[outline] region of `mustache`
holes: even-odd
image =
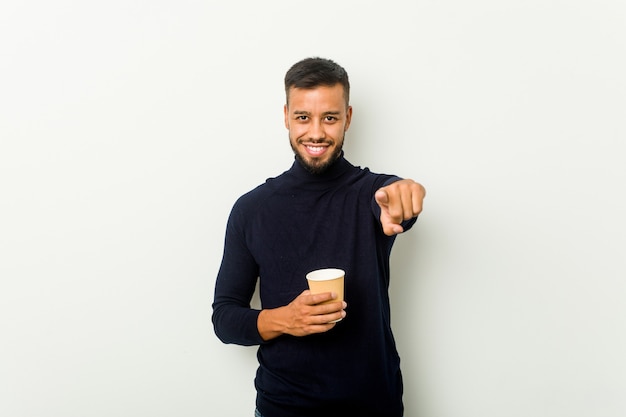
[[[311,138],[306,139],[302,138],[303,139],[298,139],[298,143],[301,144],[305,143],[316,144],[327,144],[331,145],[334,144],[334,141],[325,139],[309,139]]]

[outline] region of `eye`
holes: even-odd
[[[325,121],[329,122],[333,122],[337,121],[337,117],[333,116],[329,116],[331,115],[325,117]]]
[[[296,115],[296,120],[301,121],[306,121],[308,118],[308,116],[304,115],[298,115],[297,117]]]

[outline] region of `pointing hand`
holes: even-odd
[[[405,230],[401,226],[402,222],[417,216],[422,210],[422,205],[425,194],[425,189],[421,184],[409,179],[403,179],[395,182],[376,191],[375,196],[375,200],[381,209],[380,220],[384,233],[389,236],[401,233]]]

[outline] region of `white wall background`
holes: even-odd
[[[426,210],[412,233],[399,237],[392,261],[394,326],[404,366],[407,417],[616,417],[626,415],[626,199],[624,195],[626,180],[626,5],[622,0],[330,1],[305,2],[273,1],[111,0],[107,2],[27,0],[1,3],[0,15],[0,416],[22,417],[252,416],[254,400],[255,349],[222,345],[211,331],[210,306],[228,212],[237,196],[290,166],[292,158],[282,120],[282,77],[292,62],[314,54],[332,58],[348,68],[353,86],[354,122],[347,139],[346,155],[355,164],[420,180],[428,189]]]

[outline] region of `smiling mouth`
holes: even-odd
[[[308,153],[313,156],[318,156],[323,154],[328,148],[327,146],[311,145],[305,145],[305,147]]]
[[[326,140],[300,140],[300,145],[303,146],[307,154],[312,157],[316,157],[321,156],[331,149],[334,142]]]

